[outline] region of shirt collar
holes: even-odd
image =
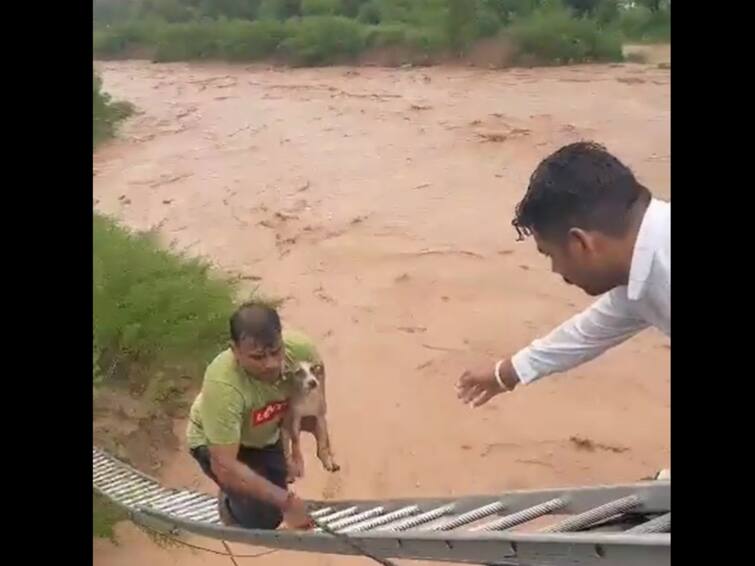
[[[627,295],[630,300],[638,300],[644,292],[650,273],[656,251],[662,243],[661,238],[664,216],[665,203],[657,199],[651,199],[643,218],[634,247],[628,283]]]

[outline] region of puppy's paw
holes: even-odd
[[[303,477],[304,473],[304,468],[303,461],[299,461],[295,458],[287,461],[287,483],[294,483],[298,479]]]
[[[322,461],[323,468],[329,472],[335,472],[340,470],[340,465],[338,465],[330,454],[325,454],[318,458]]]

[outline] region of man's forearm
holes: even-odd
[[[213,466],[215,473],[222,485],[228,489],[268,503],[280,509],[285,507],[289,495],[286,490],[281,488],[255,472],[242,463],[237,461]]]
[[[626,307],[619,294],[609,294],[602,297],[587,309],[567,321],[543,338],[534,341],[527,347],[515,354],[510,360],[513,371],[522,383],[528,383],[544,376],[565,371],[593,359],[608,349],[617,345],[648,326],[646,322],[638,318]]]

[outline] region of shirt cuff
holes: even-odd
[[[520,381],[525,385],[534,381],[540,376],[530,362],[530,350],[529,347],[521,350],[511,357],[511,363]]]

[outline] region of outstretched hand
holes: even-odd
[[[513,390],[519,381],[509,361],[507,361],[502,364],[500,373],[504,387],[499,384],[495,376],[495,363],[488,364],[479,368],[465,371],[456,384],[457,396],[466,404],[470,404],[474,407],[478,407],[486,403],[495,396],[501,393]]]

